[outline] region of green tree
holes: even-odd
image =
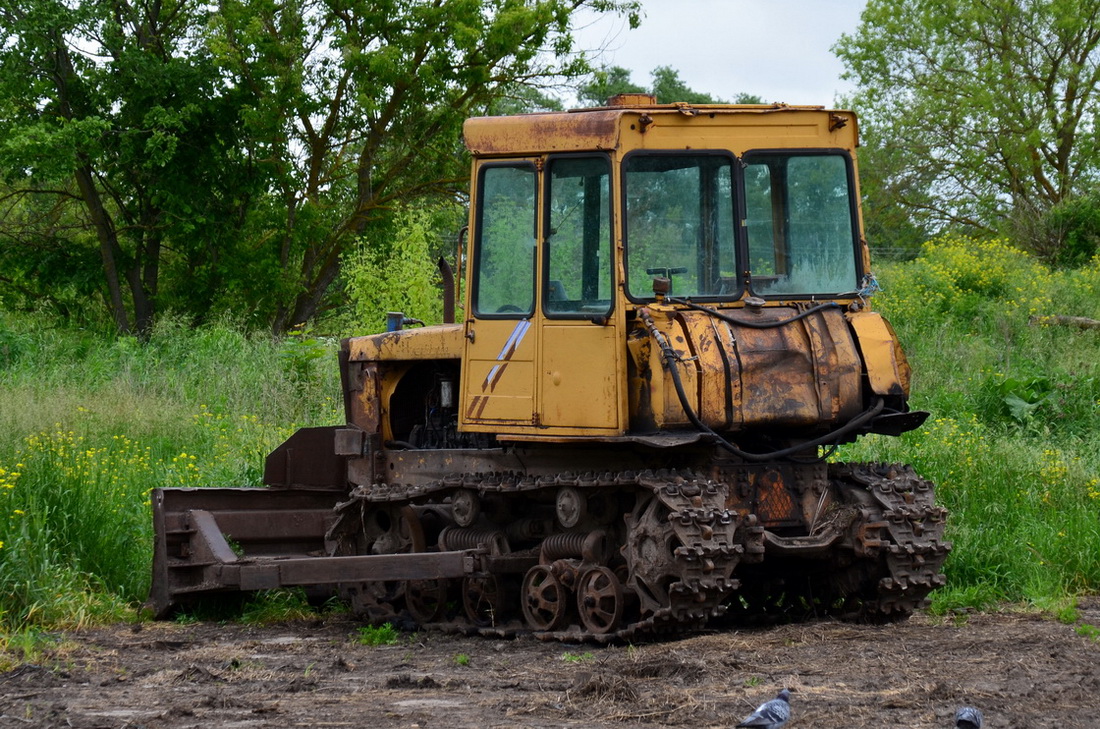
[[[179,309],[198,319],[223,307],[284,332],[343,300],[333,294],[343,252],[364,240],[386,248],[383,221],[396,205],[461,195],[466,164],[460,141],[462,119],[474,113],[551,104],[540,87],[590,70],[583,54],[575,51],[570,31],[572,13],[582,7],[623,14],[636,26],[639,0],[225,0],[217,6],[186,0],[131,4],[126,0],[0,0],[6,40],[0,46],[0,261],[13,264],[2,273],[29,298],[49,290],[57,301],[73,299],[90,287],[86,267],[95,255],[95,285],[120,332],[148,332],[160,305]]]
[[[694,91],[686,86],[679,76],[679,72],[668,66],[656,67],[652,72],[652,82],[651,91],[660,101],[668,103],[683,101],[692,104],[724,104],[730,102],[703,92]],[[759,104],[764,102],[761,98],[753,94],[740,93],[735,96],[732,103],[741,104]]]
[[[843,36],[834,48],[858,86],[850,104],[861,114],[867,147],[865,168],[877,168],[868,190],[872,213],[901,205],[917,227],[927,230],[949,225],[994,231],[1013,220],[1036,220],[1054,205],[1095,185],[1100,166],[1096,118],[1100,94],[1100,2],[1096,0],[959,0],[947,3],[928,0],[869,0],[855,33]]]
[[[633,83],[630,70],[617,66],[602,68],[593,73],[588,81],[580,86],[577,91],[579,100],[583,104],[594,106],[601,106],[614,95],[628,93],[646,93],[654,95],[660,103],[685,102],[691,104],[725,104],[729,102],[709,94],[690,89],[681,79],[678,71],[669,66],[658,66],[651,73],[651,85],[647,88]],[[764,102],[757,96],[743,93],[736,96],[733,103],[744,104],[758,104]]]
[[[333,296],[343,254],[361,241],[385,247],[388,241],[371,238],[373,222],[390,215],[393,207],[452,197],[465,188],[467,165],[459,140],[464,118],[531,97],[519,92],[590,70],[582,54],[575,53],[570,30],[570,15],[580,7],[628,14],[636,25],[638,4],[635,0],[304,0],[285,3],[251,0],[225,0],[214,22],[219,58],[227,75],[256,96],[256,107],[246,118],[251,156],[269,168],[273,193],[262,214],[252,217],[250,237],[264,243],[254,253],[269,293],[270,318],[277,332],[304,322],[341,300]]]
[[[881,140],[879,130],[872,124],[860,124],[861,145],[859,151],[861,196],[865,236],[871,248],[904,258],[911,258],[917,255],[922,244],[934,235],[937,228],[923,212],[930,209],[930,194],[934,181],[922,165],[912,169],[906,151]]]
[[[441,211],[433,208],[400,206],[393,217],[389,238],[391,244],[385,249],[365,242],[350,249],[345,256],[343,274],[346,293],[352,304],[353,330],[365,333],[385,331],[387,312],[398,311],[429,324],[437,324],[442,321],[443,307],[439,286],[439,274],[436,264],[440,243],[432,215],[439,215]]]
[[[72,4],[49,0],[0,0],[7,41],[0,49],[0,86],[6,99],[0,119],[0,160],[7,204],[0,219],[0,256],[22,274],[17,282],[31,295],[48,286],[54,289],[77,282],[87,287],[89,254],[96,251],[98,288],[119,331],[147,333],[157,310],[163,259],[204,239],[210,244],[227,237],[244,198],[253,192],[246,161],[240,159],[234,133],[234,108],[228,108],[221,78],[197,32],[208,21],[209,7],[186,0],[133,4],[120,0],[101,0]]]
[[[643,94],[649,93],[648,89],[633,83],[631,79],[631,73],[628,69],[617,66],[598,68],[586,82],[580,85],[577,90],[578,100],[582,105],[595,107],[602,106],[612,97],[618,94],[631,93]]]

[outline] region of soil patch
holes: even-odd
[[[0,727],[72,727],[76,729],[350,727],[424,729],[430,727],[730,727],[783,687],[793,688],[791,729],[853,729],[861,727],[951,728],[956,708],[970,704],[984,711],[986,729],[1094,729],[1100,725],[1100,641],[1083,630],[1033,614],[1001,612],[945,621],[919,614],[901,625],[869,626],[822,622],[687,636],[679,639],[606,647],[541,642],[529,637],[505,640],[432,633],[408,634],[396,645],[369,647],[356,642],[359,624],[348,618],[257,627],[208,623],[184,625],[172,623],[111,626],[61,634],[42,665],[22,665],[0,675]],[[1082,604],[1082,621],[1100,626],[1100,598]]]

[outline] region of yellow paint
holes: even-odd
[[[675,105],[659,105],[618,109],[610,108],[571,113],[543,113],[504,117],[481,117],[469,119],[464,124],[464,142],[471,153],[480,158],[597,150],[625,153],[633,149],[728,149],[739,154],[748,149],[839,147],[855,150],[858,131],[855,115],[847,111],[825,111],[822,107],[779,105],[722,105],[686,107],[696,112],[689,115]],[[830,132],[831,115],[845,119],[845,125]]]
[[[910,368],[898,342],[897,337],[889,323],[879,313],[866,311],[850,315],[849,320],[858,340],[865,364],[871,390],[877,395],[908,395],[910,383]]]
[[[541,389],[540,424],[548,428],[617,428],[620,398],[616,368],[601,365],[608,361],[615,362],[616,351],[620,342],[617,328],[591,326],[584,322],[574,323],[546,324],[542,329],[543,344]]]

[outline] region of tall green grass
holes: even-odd
[[[342,423],[335,342],[301,335],[277,342],[269,336],[248,335],[225,323],[192,330],[166,319],[146,342],[57,328],[39,317],[0,314],[0,633],[128,617],[147,595],[151,573],[150,489],[159,486],[227,486],[260,485],[264,456],[300,426]]]
[[[304,333],[278,341],[222,323],[192,330],[168,318],[146,342],[57,327],[41,317],[0,313],[0,634],[132,617],[148,591],[152,544],[149,491],[156,486],[259,484],[264,456],[299,427],[343,422],[334,343]],[[1100,332],[1029,323],[1032,316],[1060,314],[1100,318],[1100,261],[1076,271],[1054,272],[1003,242],[945,238],[928,243],[917,260],[882,265],[876,271],[884,290],[872,302],[895,326],[913,367],[912,406],[933,413],[925,426],[900,438],[873,436],[843,448],[840,459],[908,462],[938,485],[937,498],[951,511],[947,532],[955,547],[947,562],[948,587],[934,592],[934,608],[981,607],[1006,600],[1046,605],[1100,587]]]
[[[873,302],[894,324],[913,369],[912,407],[932,412],[925,426],[898,439],[873,436],[844,449],[845,459],[905,461],[937,484],[937,499],[950,510],[947,534],[955,547],[946,564],[948,586],[934,593],[933,609],[986,606],[998,601],[1027,601],[1042,606],[1100,587],[1100,331],[1042,324],[1032,318],[1056,314],[1100,318],[1100,260],[1080,270],[1055,272],[1004,242],[947,237],[928,242],[917,260],[881,266],[876,274],[884,290]]]

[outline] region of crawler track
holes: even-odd
[[[946,582],[940,570],[951,548],[944,538],[947,510],[934,504],[934,490],[931,482],[917,476],[911,467],[897,464],[838,464],[830,469],[830,477],[846,497],[863,505],[858,538],[855,547],[859,559],[854,568],[860,572],[861,587],[856,594],[861,601],[858,617],[870,621],[886,621],[905,618],[915,610],[926,606],[928,592]]]
[[[341,590],[356,612],[375,622],[405,616],[423,628],[497,637],[531,634],[546,640],[611,642],[702,627],[734,605],[739,618],[752,615],[757,603],[743,599],[737,567],[764,560],[764,530],[731,493],[729,486],[694,471],[659,471],[534,475],[508,473],[468,473],[414,486],[385,484],[356,490],[337,507],[338,519],[326,537],[336,555],[479,549],[492,555],[490,569],[462,580],[343,584]],[[925,604],[928,592],[944,582],[939,570],[951,546],[943,541],[945,511],[933,503],[933,486],[904,465],[836,464],[829,469],[829,490],[848,515],[837,528],[845,531],[814,580],[815,597],[825,611],[861,620],[882,621],[902,619]]]

